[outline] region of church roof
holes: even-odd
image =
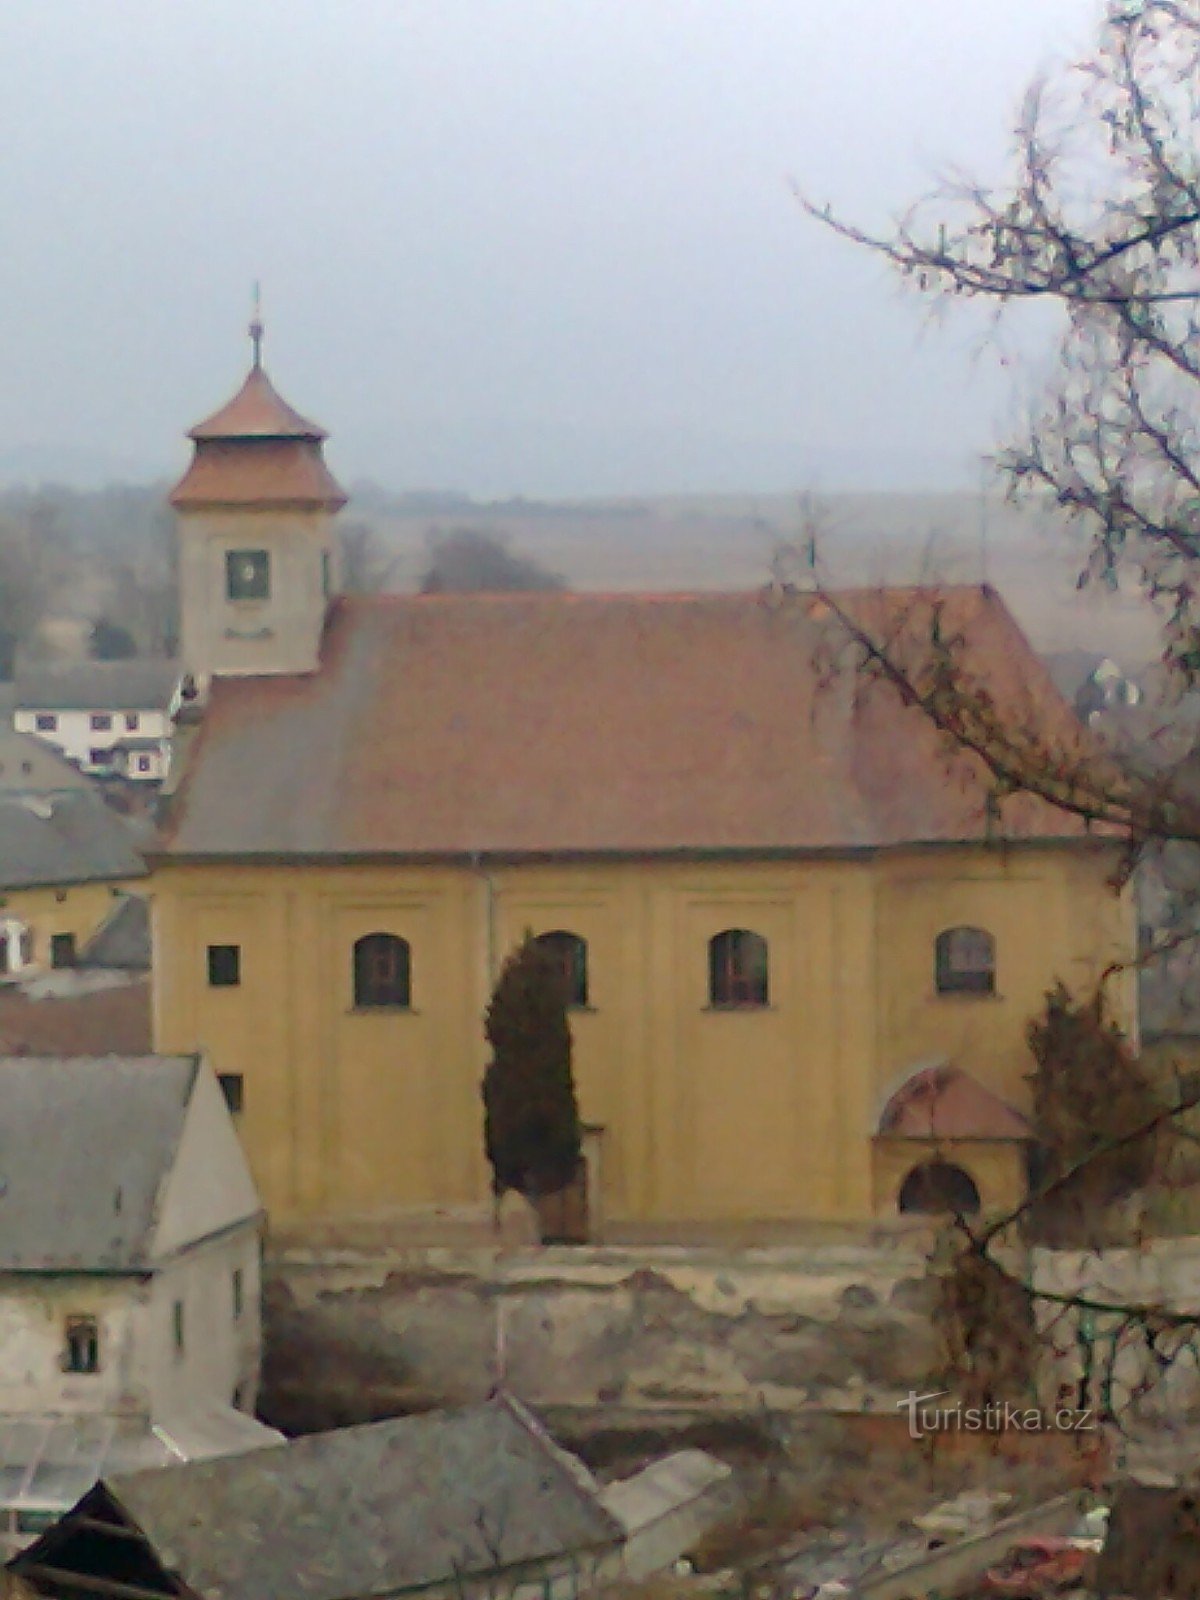
[[[199,447],[185,475],[170,494],[170,502],[175,508],[208,505],[238,506],[318,505],[334,511],[346,503],[347,496],[324,462],[319,450],[311,441],[270,439],[248,448],[243,442],[214,441]]]
[[[281,397],[260,365],[254,364],[238,393],[216,412],[191,429],[189,435],[195,441],[239,439],[300,439],[320,442],[328,436],[321,427],[303,417]]]
[[[158,849],[173,856],[258,858],[392,856],[419,859],[614,854],[807,852],[1008,839],[1081,838],[1082,823],[1027,794],[1010,795],[988,810],[991,784],[977,760],[948,746],[922,713],[879,679],[865,679],[847,660],[844,634],[823,600],[807,594],[774,608],[760,594],[621,595],[522,594],[353,597],[334,604],[316,674],[216,680],[172,801]],[[934,601],[942,607],[944,636],[964,639],[963,662],[997,700],[1065,745],[1083,739],[1082,731],[1000,598],[990,589],[855,591],[839,598],[865,622],[927,639]]]

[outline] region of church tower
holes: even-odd
[[[182,664],[201,688],[211,677],[309,673],[317,668],[326,608],[336,586],[337,557],[333,518],[347,499],[322,458],[325,431],[300,415],[276,392],[261,363],[262,325],[256,312],[251,328],[253,366],[240,390],[225,406],[190,430],[195,452],[190,466],[169,497],[178,518]]]

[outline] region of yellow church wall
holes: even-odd
[[[124,892],[139,892],[139,883],[112,882],[28,888],[0,891],[0,918],[20,921],[31,931],[33,943],[33,964],[38,967],[49,967],[52,941],[54,935],[71,934],[78,951],[92,937],[115,908],[117,900]]]
[[[492,868],[337,865],[161,865],[155,875],[156,1043],[159,1050],[206,1050],[218,1071],[244,1074],[242,1133],[267,1204],[276,1217],[485,1202],[488,1192],[479,1086],[487,1056],[481,1021],[499,964],[527,930],[567,929],[588,940],[589,1008],[571,1013],[581,1117],[601,1130],[604,1212],[613,1219],[685,1220],[872,1216],[878,1200],[871,1142],[883,1100],[901,1073],[944,1054],[1003,1094],[1020,1093],[1026,1023],[1055,974],[1095,969],[1133,928],[1126,908],[1109,894],[1100,856],[1044,850],[912,852],[872,858],[744,862],[664,861]],[[708,1005],[708,939],[729,927],[754,928],[770,941],[770,1005],[762,1011],[712,1011]],[[412,1011],[355,1012],[351,956],[355,939],[375,930],[401,934],[412,946]],[[997,939],[998,997],[935,997],[932,939],[953,921],[988,926]],[[207,987],[206,945],[241,945],[241,985]]]

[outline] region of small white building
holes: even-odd
[[[71,1505],[100,1472],[126,1470],[253,1449],[281,1438],[253,1419],[261,1357],[260,1280],[262,1209],[220,1088],[210,1068],[195,1057],[0,1058],[0,1543],[21,1544]]]
[[[169,764],[171,726],[180,702],[181,671],[177,662],[136,658],[132,660],[43,665],[36,663],[21,671],[15,683],[13,725],[17,732],[32,734],[57,748],[84,772],[99,775],[115,772],[138,782],[162,781]]]

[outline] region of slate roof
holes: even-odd
[[[0,727],[0,791],[46,793],[67,790],[95,792],[95,782],[64,756],[55,746],[32,734],[16,732],[12,727]]]
[[[110,914],[79,953],[77,966],[136,972],[148,972],[151,962],[151,940],[148,902],[142,896],[121,896]]]
[[[879,680],[867,681],[848,664],[843,628],[815,595],[773,609],[759,594],[658,596],[527,594],[344,597],[332,610],[317,674],[218,680],[183,767],[159,848],[182,857],[406,856],[411,858],[848,850],[981,840],[988,835],[988,782],[978,761],[951,750],[925,717]],[[1017,721],[1035,725],[1060,746],[1076,747],[1086,736],[997,594],[986,587],[857,592],[838,597],[863,623],[917,640],[926,652],[934,604],[942,606],[945,636],[962,635],[964,663]],[[1079,837],[1083,824],[1026,794],[1004,799],[995,833],[1014,839]]]
[[[497,1399],[480,1406],[393,1420],[297,1439],[278,1449],[104,1480],[105,1489],[145,1535],[163,1566],[180,1577],[190,1593],[212,1600],[329,1600],[393,1594],[507,1567],[617,1546],[623,1530],[603,1508],[582,1466],[557,1447],[531,1415],[510,1399]],[[36,1564],[37,1547],[23,1559]]]
[[[134,846],[132,828],[93,792],[68,792],[33,797],[0,792],[0,890],[35,886],[113,881],[144,876],[148,869]]]
[[[62,663],[31,663],[20,671],[15,684],[16,706],[24,710],[65,711],[167,711],[183,672],[178,662],[153,657],[129,660]]]
[[[196,1057],[85,1058],[0,1057],[0,1271],[50,1271],[131,1272],[148,1267],[158,1198],[175,1160],[198,1068]]]

